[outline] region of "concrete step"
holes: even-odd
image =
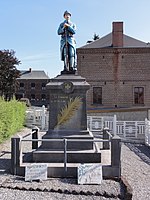
[[[83,136],[75,135],[73,136],[67,136],[64,138],[68,139],[67,142],[67,149],[70,150],[88,150],[93,149],[94,144],[93,143],[93,138],[91,136],[81,135]],[[46,149],[50,149],[48,148],[55,150],[63,150],[64,148],[64,140],[63,136],[59,137],[59,138],[52,136],[50,137],[52,138],[44,138],[43,136],[43,139],[49,139],[49,141],[43,141],[41,147],[41,148]],[[58,140],[56,139],[61,139],[61,141],[54,141],[55,139]]]
[[[99,163],[102,165],[102,169],[103,177],[108,178],[115,176],[118,177],[118,168],[116,167],[112,167],[111,164],[111,154],[110,150],[98,150],[100,151],[95,150],[91,151],[88,150],[86,151],[79,151],[80,153],[82,152],[83,154],[80,154],[80,158],[84,156],[85,158],[86,156],[88,162],[84,162],[68,163],[68,161],[67,160],[66,167],[68,168],[65,168],[64,164],[64,160],[61,162],[39,162],[33,161],[29,163],[30,162],[25,162],[21,163],[19,168],[17,168],[17,174],[23,176],[25,176],[25,167],[28,166],[39,163],[39,164],[46,163],[47,163],[48,167],[47,169],[48,177],[56,178],[59,177],[68,177],[77,178],[78,172],[78,166],[82,163],[90,163],[94,164]],[[91,158],[93,156],[92,153],[95,154],[97,153],[98,151],[98,159],[94,163],[95,158],[91,160]],[[47,156],[47,154],[42,154],[40,155],[44,157],[45,160]],[[62,151],[58,151],[55,153],[63,153]],[[55,156],[56,158],[56,154],[52,154],[54,158]],[[88,156],[90,153],[91,152],[91,157]],[[35,156],[37,156],[36,153],[38,152],[34,152],[35,154]],[[53,153],[54,153],[54,151],[50,151]],[[74,152],[76,151],[72,151],[72,153]],[[71,154],[70,150],[68,153],[70,152]],[[63,157],[64,159],[64,154]],[[87,154],[85,153],[87,152]],[[90,159],[88,159],[89,157]],[[61,156],[62,158],[62,155]],[[81,162],[81,159],[80,160]]]
[[[47,163],[47,177],[52,178],[64,178],[62,177],[69,178],[77,178],[78,176],[78,168],[80,164],[81,163],[67,163],[65,169],[64,163]],[[103,178],[109,178],[115,176],[113,177],[118,177],[118,169],[117,167],[113,167],[110,165],[102,165],[102,170]],[[26,166],[30,166],[34,164],[35,163],[22,163],[17,171],[17,174],[23,176],[25,176],[25,172]],[[98,164],[96,163],[91,163],[94,164]],[[40,164],[42,164],[41,162]],[[90,162],[89,164],[91,164]]]
[[[66,168],[64,167],[64,163],[47,163],[48,167],[47,168],[47,177],[55,178],[60,177],[62,178],[65,177],[77,178],[78,174],[78,165],[79,167],[80,163],[68,163],[66,164]],[[28,166],[32,165],[35,163],[30,164],[32,163],[24,163],[20,166],[22,170],[22,173],[26,174],[25,173],[25,167]]]
[[[101,161],[101,152],[94,149],[93,150],[89,150],[75,151],[67,151],[67,163],[100,163]],[[63,163],[64,161],[64,151],[54,151],[42,149],[38,149],[40,150],[35,150],[33,153],[33,162],[37,162],[52,163]]]

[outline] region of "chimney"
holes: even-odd
[[[112,46],[115,47],[123,47],[123,22],[113,22],[112,26],[113,24],[112,37]]]

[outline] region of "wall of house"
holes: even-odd
[[[30,100],[31,104],[31,105],[36,106],[40,106],[45,105],[46,107],[49,101],[49,97],[46,90],[46,86],[45,88],[42,88],[42,83],[43,83],[47,84],[49,81],[49,79],[18,79],[19,84],[22,83],[24,83],[24,88],[20,88],[20,87],[18,88],[17,95],[20,94],[20,97],[22,94],[22,97],[27,98]],[[31,87],[31,83],[35,83],[35,88],[33,88]],[[46,100],[42,99],[42,95],[43,93],[46,97]],[[32,98],[31,97],[32,94],[36,95],[35,96],[35,100]]]
[[[109,117],[107,116],[112,116],[116,115],[117,120],[120,121],[145,121],[146,118],[148,118],[148,110],[146,109],[134,109],[136,110],[130,109],[132,110],[128,109],[129,110],[122,109],[116,110],[117,109],[113,110],[103,110],[96,112],[97,111],[88,110],[88,116],[99,116],[103,117],[105,116]]]
[[[91,85],[91,87],[87,94],[87,103],[88,107],[130,107],[134,106],[134,98],[133,91],[134,87],[144,87],[144,105],[141,106],[150,106],[150,78],[149,73],[150,75],[150,48],[111,48],[91,49],[81,48],[77,49],[77,61],[78,65],[77,66],[79,75],[85,77],[87,82]],[[102,105],[93,105],[93,87],[96,86],[102,87]]]

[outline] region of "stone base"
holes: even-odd
[[[33,153],[33,162],[40,163],[48,163],[48,176],[51,177],[77,177],[77,169],[79,164],[82,163],[101,163],[101,153],[97,145],[94,145],[93,141],[93,137],[92,133],[86,130],[85,131],[69,130],[71,131],[63,130],[59,131],[49,130],[48,133],[43,136],[43,139],[49,139],[49,141],[43,141],[41,146],[36,150]],[[67,144],[67,148],[66,155],[64,154],[65,140],[66,139],[68,139]],[[84,141],[84,140],[88,140],[89,141]],[[65,165],[65,161],[66,163],[66,168]]]
[[[42,142],[41,146],[37,150],[33,152],[33,162],[48,163],[48,176],[53,177],[69,177],[69,176],[73,177],[77,176],[77,168],[80,163],[90,163],[101,162],[101,154],[94,144],[93,141],[93,137],[92,133],[87,130],[86,100],[86,93],[90,86],[83,77],[77,75],[76,70],[68,71],[63,70],[60,75],[51,80],[47,85],[47,89],[49,92],[50,99],[49,106],[49,127],[48,132],[41,138],[47,140]],[[63,153],[66,148],[66,154]]]
[[[47,163],[48,165],[48,177],[72,177],[77,178],[77,173],[78,167],[80,164],[81,163],[101,163],[101,154],[100,150],[96,148],[96,146],[91,150],[82,150],[78,151],[76,150],[67,151],[66,158],[66,169],[64,162],[65,162],[65,158],[64,151],[52,150],[53,151],[42,149],[40,148],[33,152],[33,162],[40,163]]]
[[[76,70],[72,70],[68,71],[67,70],[63,70],[62,72],[61,70],[61,75],[68,74],[76,74]]]
[[[49,132],[43,136],[43,139],[48,139],[51,141],[43,141],[41,147],[39,147],[43,149],[54,150],[64,150],[64,143],[65,139],[69,139],[67,141],[67,150],[92,150],[93,148],[93,136],[91,132],[87,131],[83,131],[67,130],[56,131],[52,130],[50,131],[49,129]],[[84,140],[88,140],[89,141],[84,141]],[[55,141],[56,140],[58,141]]]
[[[93,150],[79,151],[67,151],[67,163],[89,163],[89,162],[93,163],[93,162],[97,163],[101,163],[101,155],[100,151],[98,151],[94,148]],[[51,151],[47,150],[47,151],[43,149],[37,149],[37,150],[33,152],[33,161],[37,163],[64,163],[64,151]]]

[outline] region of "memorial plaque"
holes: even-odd
[[[80,164],[78,168],[78,184],[101,184],[102,180],[102,168],[101,164]]]
[[[47,178],[47,164],[42,164],[36,163],[38,164],[33,163],[35,164],[31,164],[30,166],[26,166],[25,171],[25,181],[40,180],[46,180]]]

